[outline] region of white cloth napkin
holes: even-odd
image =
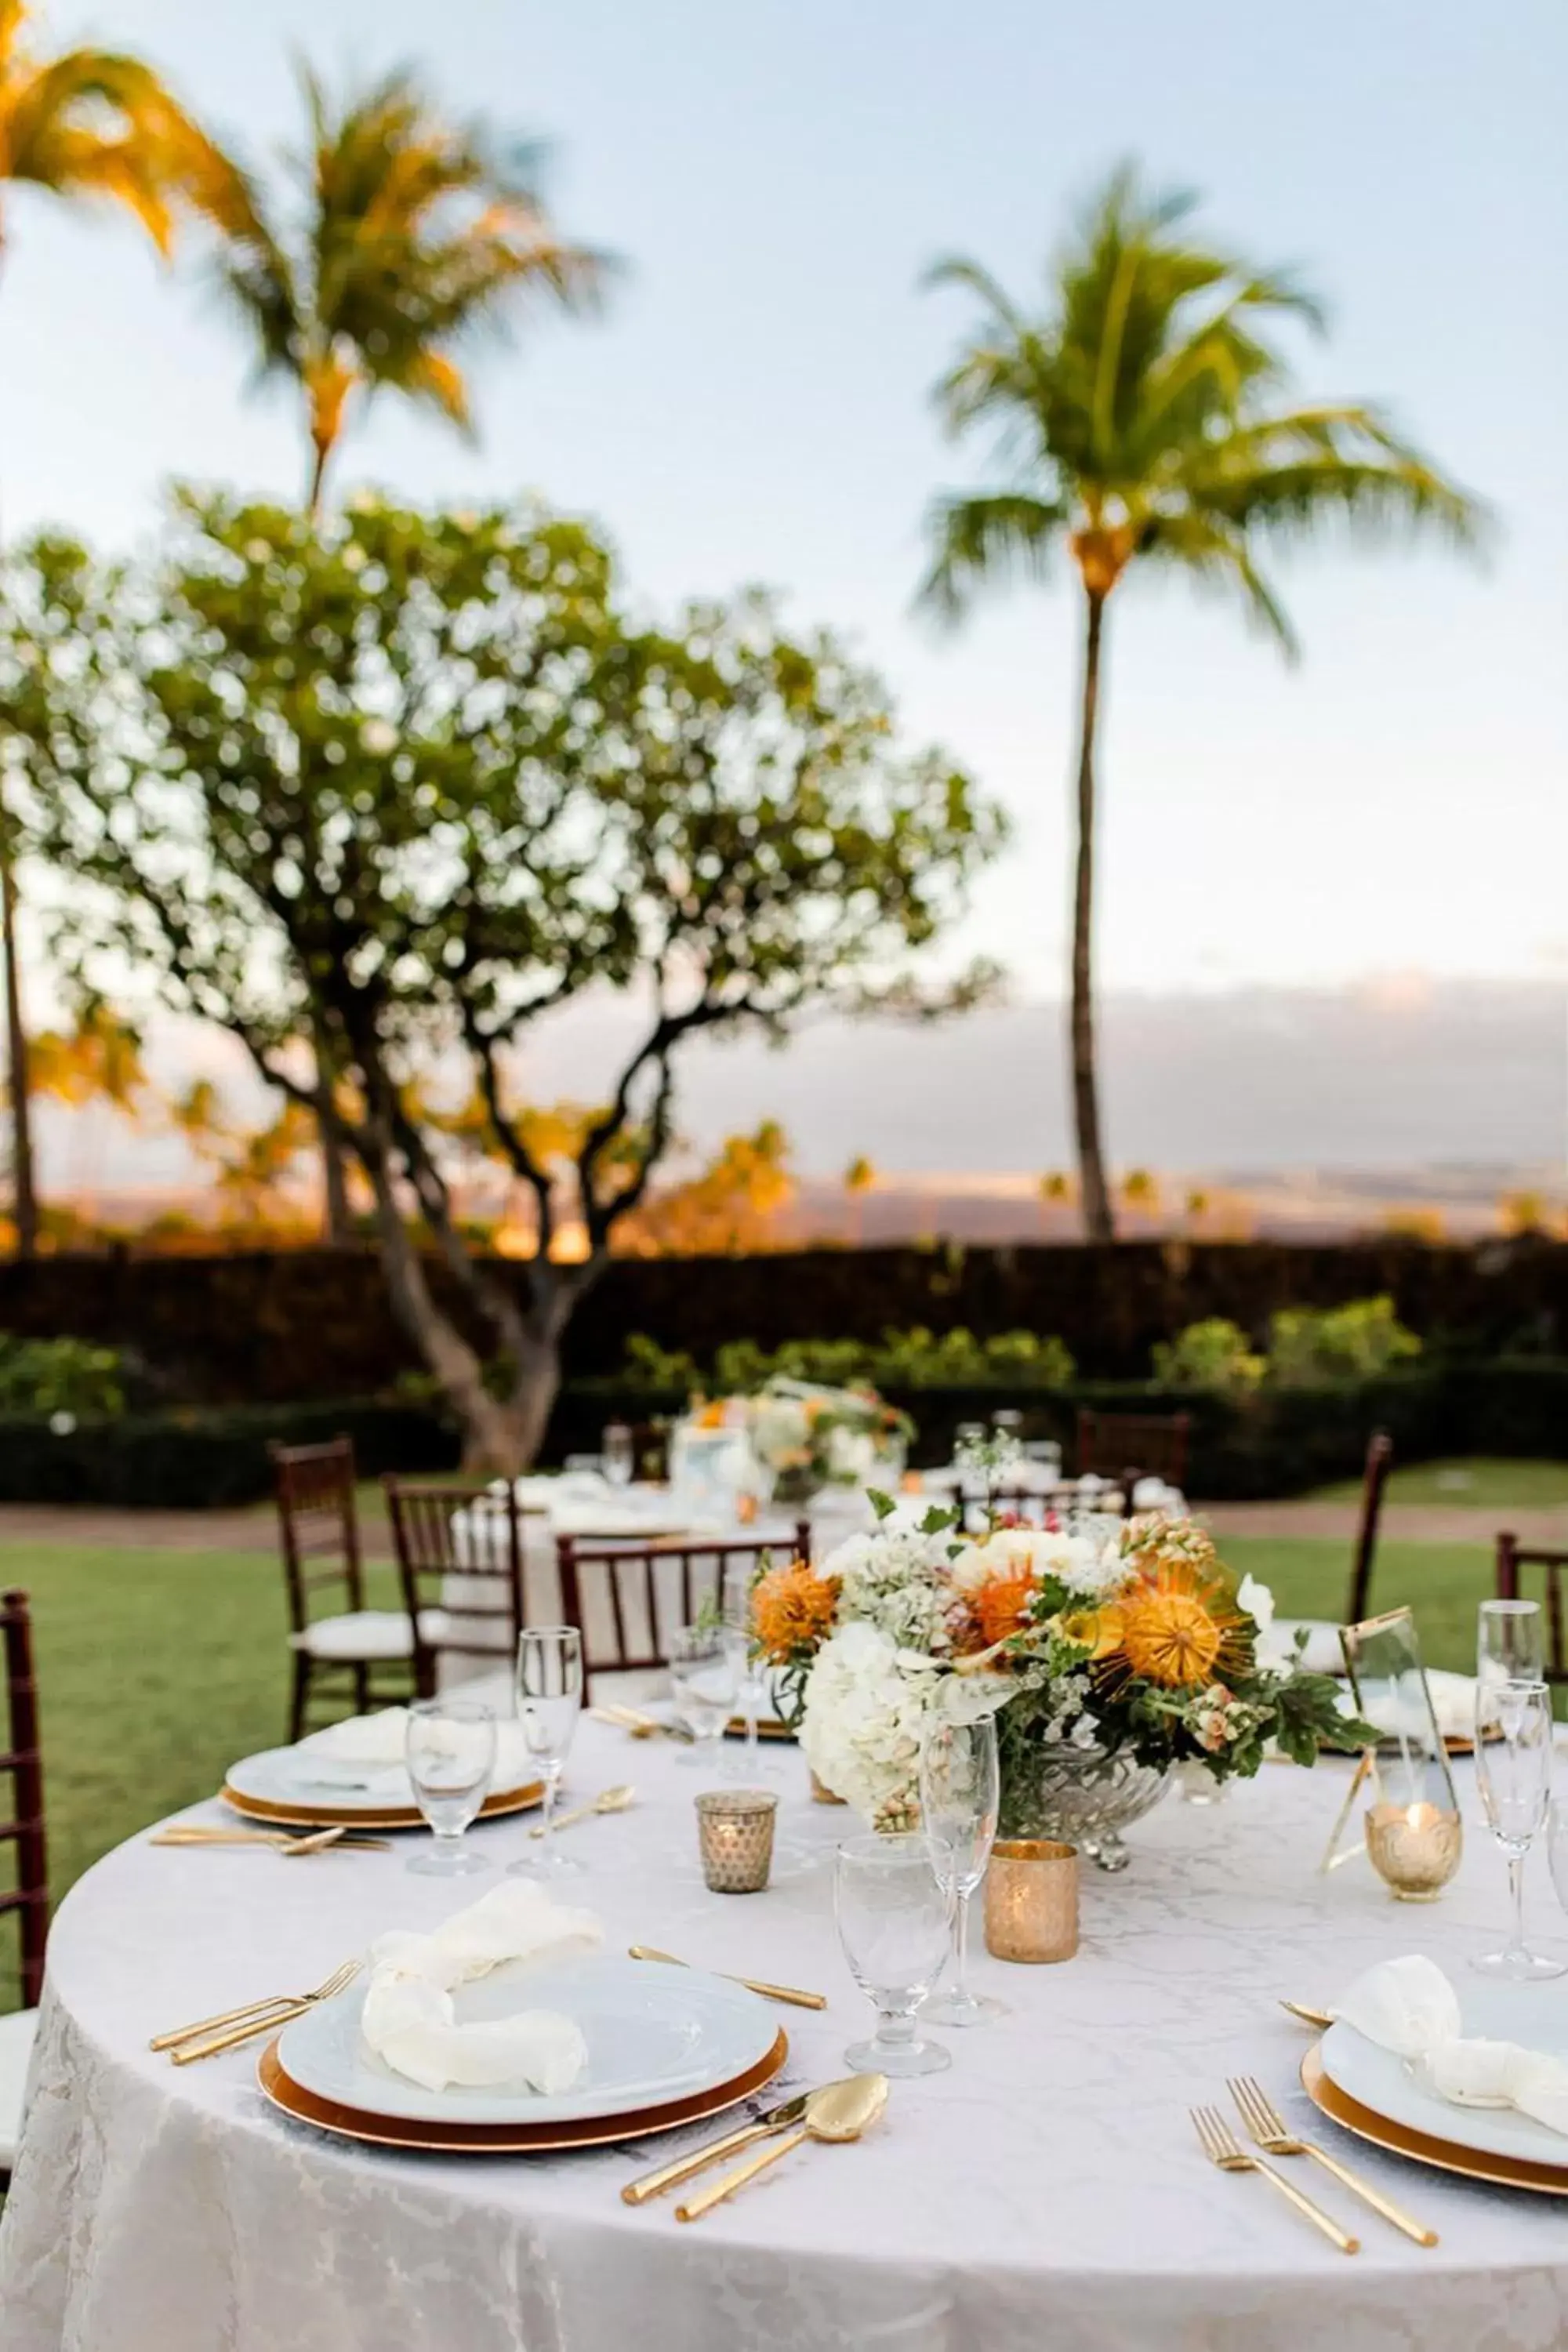
[[[1379,2046],[1415,2063],[1421,2078],[1440,2098],[1458,2105],[1515,2109],[1552,2131],[1568,2136],[1568,2061],[1517,2044],[1462,2036],[1459,1998],[1439,1967],[1423,1956],[1414,1955],[1376,1965],[1358,1979],[1331,2014]]]
[[[586,2063],[587,2047],[578,2023],[559,2012],[524,2010],[502,2020],[458,2023],[453,1989],[508,1966],[555,1958],[598,1946],[603,1932],[594,1914],[556,1905],[541,1885],[508,1879],[429,1935],[395,1931],[383,1936],[370,1948],[370,1979],[361,2022],[363,2041],[390,2068],[428,2090],[522,2084],[551,2097],[571,2089]]]
[[[311,1780],[324,1788],[352,1790],[401,1802],[413,1801],[405,1763],[408,1709],[397,1706],[341,1721],[299,1741],[294,1753],[304,1760]],[[515,1790],[538,1778],[538,1768],[529,1753],[521,1725],[504,1718],[497,1723],[497,1749],[492,1788],[497,1790]]]

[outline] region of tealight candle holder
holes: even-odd
[[[701,1792],[695,1798],[704,1880],[710,1891],[723,1894],[742,1894],[765,1890],[770,1875],[777,1799],[771,1791],[743,1790]]]
[[[1364,1816],[1368,1857],[1396,1899],[1412,1902],[1432,1902],[1458,1869],[1462,1853],[1462,1822],[1458,1811],[1448,1811],[1424,1800],[1403,1806],[1386,1802],[1371,1806]]]
[[[985,1946],[993,1957],[1005,1961],[1037,1964],[1059,1962],[1072,1958],[1079,1946],[1079,1864],[1077,1849],[1071,1844],[1044,1840],[998,1840],[993,1847],[984,1884]]]

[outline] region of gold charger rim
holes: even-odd
[[[308,1802],[287,1804],[238,1792],[226,1780],[219,1792],[221,1801],[244,1817],[270,1824],[310,1828],[334,1827],[371,1829],[423,1829],[428,1826],[416,1806],[359,1809]],[[484,1801],[478,1820],[503,1818],[535,1807],[542,1801],[543,1783],[537,1781],[514,1790],[497,1792]]]
[[[1537,2192],[1568,2198],[1568,2166],[1555,2167],[1489,2152],[1414,2131],[1356,2101],[1331,2081],[1321,2062],[1321,2044],[1314,2044],[1302,2059],[1299,2076],[1303,2089],[1321,2112],[1354,2135],[1380,2147],[1426,2166],[1490,2184],[1520,2188]]]
[[[385,2116],[321,2098],[300,2086],[287,2073],[279,2055],[280,2033],[267,2044],[258,2062],[258,2084],[264,2096],[282,2113],[341,2137],[413,2151],[473,2154],[544,2153],[607,2146],[706,2120],[749,2098],[776,2077],[790,2055],[787,2034],[781,2029],[768,2052],[743,2073],[700,2094],[658,2107],[630,2110],[616,2116],[585,2118],[578,2124],[475,2126],[440,2125]]]

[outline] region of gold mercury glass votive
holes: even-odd
[[[1373,1864],[1397,1900],[1433,1901],[1458,1868],[1462,1852],[1462,1827],[1460,1814],[1423,1801],[1401,1806],[1387,1802],[1371,1807],[1364,1815],[1367,1850]]]
[[[1077,1952],[1079,1940],[1079,1864],[1077,1849],[1071,1844],[1044,1840],[1009,1840],[994,1844],[984,1884],[984,1927],[987,1951],[1001,1960],[1026,1963],[1049,1963],[1068,1959]]]
[[[764,1890],[769,1881],[777,1799],[772,1792],[743,1790],[701,1792],[696,1798],[700,1851],[705,1881],[710,1892],[740,1894]]]

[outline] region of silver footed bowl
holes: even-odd
[[[1120,1832],[1152,1810],[1165,1793],[1170,1776],[1166,1770],[1139,1764],[1130,1751],[1079,1748],[1065,1743],[1035,1745],[1025,1758],[1011,1759],[1002,1795],[1000,1833],[1004,1838],[1052,1839],[1074,1844],[1102,1870],[1113,1874],[1126,1868],[1130,1858]]]

